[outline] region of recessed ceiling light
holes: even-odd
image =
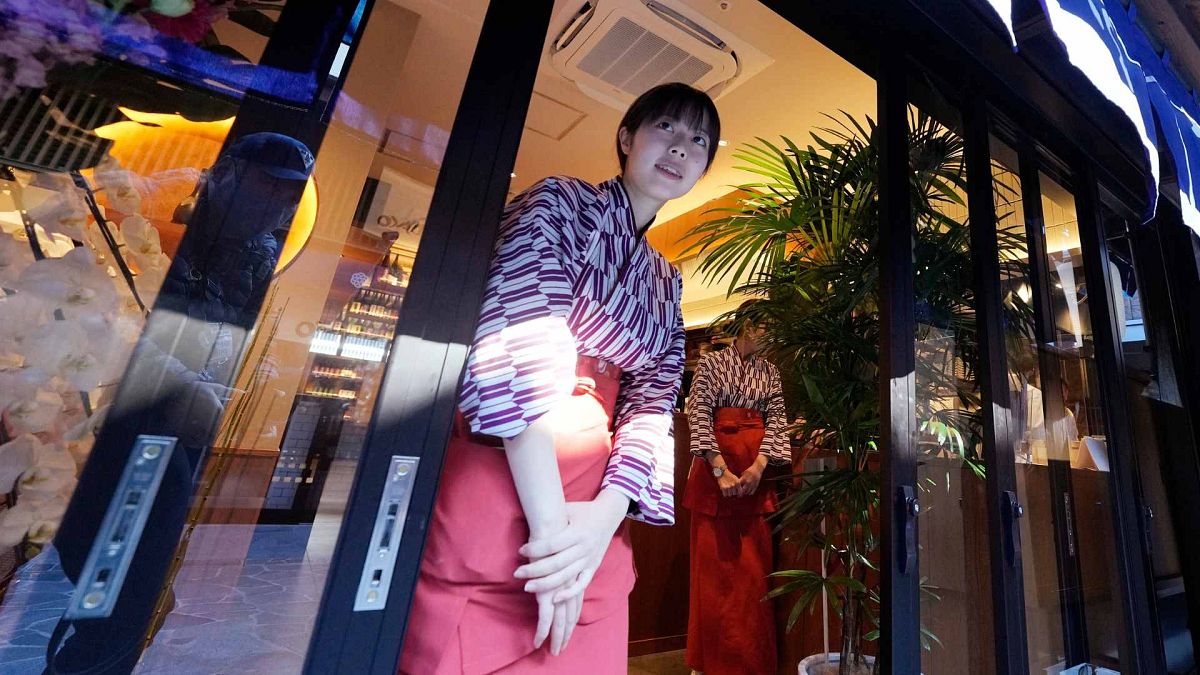
[[[728,141],[724,139],[722,139],[717,142],[720,147],[724,147],[728,145]]]

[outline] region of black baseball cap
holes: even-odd
[[[314,161],[314,157],[304,143],[283,134],[271,132],[257,132],[238,138],[228,147],[223,156],[241,159],[251,163],[269,175],[284,180],[306,181],[311,174]]]

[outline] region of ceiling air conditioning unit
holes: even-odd
[[[714,99],[746,78],[745,55],[750,56],[756,73],[772,61],[764,55],[729,35],[722,35],[721,28],[686,6],[673,6],[659,0],[590,0],[571,16],[549,48],[550,63],[557,72],[577,85],[585,94],[623,112],[637,96],[656,85],[668,82],[683,82],[709,93]]]

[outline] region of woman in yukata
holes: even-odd
[[[763,601],[773,566],[771,533],[765,517],[776,510],[775,490],[760,483],[767,464],[789,466],[792,458],[779,370],[760,355],[763,328],[748,324],[742,327],[731,347],[703,356],[697,366],[687,405],[691,453],[695,455],[684,492],[683,505],[691,511],[689,617],[686,662],[693,672],[705,675],[767,675],[777,672],[773,604]],[[745,315],[757,300],[741,304],[737,313]]]
[[[626,517],[656,525],[674,524],[672,412],[685,361],[679,273],[645,241],[645,232],[664,203],[687,194],[712,163],[720,135],[718,112],[707,94],[683,84],[658,85],[638,98],[625,113],[615,136],[621,175],[596,186],[572,177],[547,177],[516,197],[505,210],[461,393],[459,427],[449,445],[408,626],[399,672],[410,675],[496,673],[625,673],[627,668],[628,599],[635,577]]]

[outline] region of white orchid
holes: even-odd
[[[7,352],[22,353],[31,335],[51,319],[51,312],[44,302],[30,295],[23,293],[17,293],[12,295],[0,297],[0,353]]]
[[[103,267],[98,264],[88,248],[79,246],[60,258],[39,260],[27,268],[17,282],[18,289],[42,300],[49,307],[61,310],[67,319],[88,313],[108,313],[117,307],[117,295],[114,282]]]
[[[109,320],[99,315],[84,315],[73,321],[53,321],[47,323],[34,333],[24,351],[27,367],[40,369],[50,375],[62,377],[73,391],[89,391],[102,384],[116,379],[123,364],[110,357],[116,350],[118,338]]]
[[[32,467],[34,454],[39,450],[42,444],[33,434],[24,434],[0,446],[0,494],[6,494],[13,491],[17,479],[26,471]]]
[[[20,274],[34,261],[32,251],[27,242],[22,242],[13,237],[6,234],[0,234],[0,287],[8,287],[19,278]]]
[[[30,543],[42,545],[47,543],[53,538],[66,507],[66,501],[59,498],[43,501],[27,500],[21,501],[12,507],[0,512],[0,547],[8,547],[17,546],[27,539]]]
[[[142,196],[137,187],[137,182],[141,179],[131,172],[122,168],[114,161],[98,168],[95,173],[95,178],[107,202],[114,209],[125,214],[134,214],[140,211],[142,200]]]
[[[54,513],[45,513],[46,509],[38,509],[38,515],[43,517],[32,525],[27,532],[27,538],[30,543],[42,546],[50,543],[56,534],[66,507],[65,503],[57,502],[47,506],[61,507],[61,511]]]
[[[60,413],[64,406],[63,399],[58,393],[44,389],[39,389],[33,396],[15,401],[8,406],[2,416],[4,421],[12,434],[37,433],[47,432],[53,429]]]
[[[29,208],[28,217],[35,223],[39,225],[48,233],[62,234],[72,240],[83,241],[90,216],[90,212],[81,191],[73,186],[64,186],[64,188],[36,205]]]
[[[79,471],[81,471],[95,443],[95,435],[89,434],[79,439],[64,441],[65,447],[72,457],[75,463],[77,475]]]
[[[0,370],[0,414],[15,403],[34,397],[39,389],[53,389],[51,378],[38,369],[26,368],[21,368]]]
[[[22,543],[30,529],[34,527],[37,517],[37,512],[30,503],[18,503],[17,504],[0,512],[0,547],[13,547]]]
[[[61,497],[68,498],[76,483],[74,459],[67,450],[59,448],[53,453],[54,460],[45,459],[56,464],[35,465],[28,470],[18,479],[16,487],[19,502],[25,500],[38,502],[53,501]]]
[[[162,253],[160,236],[158,231],[144,216],[134,214],[126,218],[120,223],[119,230],[130,250],[141,256],[152,256]]]

